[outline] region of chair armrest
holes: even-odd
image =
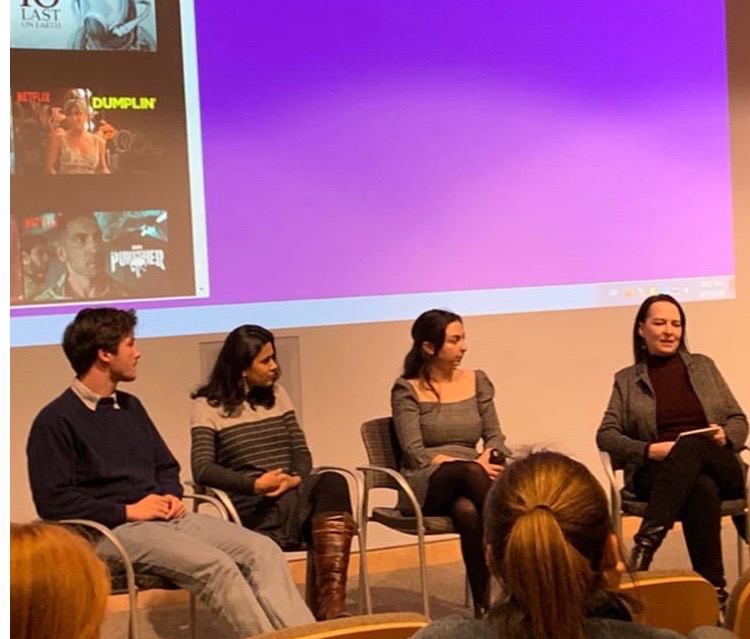
[[[54,523],[69,526],[78,526],[91,529],[96,531],[109,541],[115,549],[124,567],[128,582],[134,582],[135,576],[133,565],[125,548],[110,528],[96,521],[84,519],[64,519],[62,520],[53,520],[49,523]]]
[[[750,448],[745,444],[738,453],[741,461],[745,466],[743,469],[745,476],[745,498],[746,502],[745,517],[745,530],[747,535],[747,531],[750,531]],[[746,539],[746,543],[750,544],[750,540]]]
[[[620,490],[624,487],[624,479],[621,471],[614,471],[611,461],[611,458],[610,454],[604,451],[599,451],[600,459],[611,487]]]
[[[78,526],[91,529],[96,531],[109,541],[117,553],[124,569],[126,581],[129,606],[129,624],[131,629],[137,627],[137,600],[135,576],[135,571],[131,560],[126,550],[122,544],[111,529],[98,522],[84,519],[64,519],[50,522],[68,526]]]
[[[185,485],[192,489],[193,493],[184,497],[195,501],[193,510],[196,511],[201,502],[212,504],[219,512],[223,519],[242,525],[239,515],[235,507],[227,493],[223,490],[200,484],[190,481],[184,483]]]
[[[422,511],[414,492],[401,473],[392,469],[378,466],[358,466],[357,470],[363,474],[365,479],[365,496],[363,500],[363,510],[362,514],[363,518],[367,517],[365,510],[368,500],[367,496],[372,488],[370,488],[370,481],[373,476],[378,473],[382,473],[393,479],[403,491],[409,500],[414,511],[417,522],[417,526],[423,531],[424,525]]]
[[[743,446],[738,452],[737,454],[742,462],[745,464],[745,468],[742,470],[745,471],[745,482],[746,494],[750,499],[750,448],[747,446]]]

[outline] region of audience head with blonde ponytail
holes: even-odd
[[[11,600],[10,613],[11,639],[98,639],[110,589],[110,581],[106,566],[96,555],[86,540],[60,526],[44,523],[10,524],[10,584]]]
[[[505,600],[498,605],[505,607],[503,635],[509,639],[548,639],[581,639],[584,635],[584,626],[588,605],[592,597],[607,587],[606,573],[617,561],[616,540],[613,536],[606,495],[598,482],[585,466],[561,454],[553,452],[536,452],[510,465],[490,491],[485,504],[485,537],[489,566],[503,586]]]

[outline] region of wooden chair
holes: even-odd
[[[116,551],[116,556],[102,556],[109,570],[111,579],[111,595],[128,594],[128,639],[139,639],[137,596],[141,592],[149,590],[180,590],[181,588],[166,577],[146,571],[136,571],[126,550],[117,538],[111,529],[95,521],[83,519],[68,519],[49,522],[57,524],[65,525],[95,544],[103,537],[109,541]],[[186,495],[184,499],[193,501],[195,511],[197,505],[202,503],[211,505],[222,519],[227,520],[228,516],[220,502],[213,497],[200,495]],[[189,624],[192,639],[196,639],[196,611],[194,594],[190,592],[189,609]]]
[[[735,633],[739,638],[750,638],[750,567],[742,573],[742,574],[731,590],[727,603],[727,609],[724,627]]]
[[[311,470],[310,476],[326,473],[334,473],[340,475],[346,480],[350,490],[350,497],[356,526],[355,537],[357,537],[360,548],[360,558],[362,554],[362,540],[360,530],[359,515],[360,509],[361,481],[357,474],[346,468],[334,466],[318,466]],[[230,521],[242,525],[241,519],[229,495],[224,490],[191,482],[186,482],[187,486],[192,488],[196,494],[205,494],[219,501],[222,506],[226,511]],[[312,569],[313,563],[310,551],[307,547],[302,547],[297,551],[286,551],[289,553],[306,552],[305,599],[309,607],[312,603],[313,577]],[[366,594],[369,590],[366,573],[362,568],[360,563],[359,580],[359,612],[364,614],[366,603]]]
[[[384,417],[364,422],[361,428],[361,434],[368,457],[369,465],[356,467],[364,475],[364,488],[360,514],[362,547],[361,558],[362,571],[367,571],[366,559],[367,549],[366,539],[368,523],[372,522],[380,524],[400,532],[417,536],[423,612],[429,618],[429,604],[427,582],[425,539],[427,535],[456,534],[450,517],[424,516],[413,491],[399,471],[400,467],[401,450],[391,417]],[[375,507],[369,513],[369,497],[372,489],[388,488],[398,493],[403,492],[409,500],[415,512],[415,516],[405,516],[397,507]],[[369,589],[366,595],[366,609],[369,614],[373,611]],[[465,604],[469,605],[468,581],[465,592]]]
[[[715,588],[706,580],[695,572],[670,571],[651,571],[635,573],[635,581],[625,580],[620,587],[621,591],[630,595],[642,604],[644,610],[634,614],[634,621],[658,628],[670,629],[685,635],[698,626],[704,625],[715,626],[719,617],[719,606]]]
[[[623,470],[613,468],[611,457],[607,452],[599,451],[601,462],[608,480],[609,486],[611,517],[615,531],[622,539],[622,516],[629,516],[644,517],[648,502],[638,501],[635,495],[628,491],[624,484]],[[747,506],[750,501],[750,473],[746,473],[746,497],[739,499],[721,501],[721,516],[744,517],[746,530],[750,530],[750,511]],[[747,545],[738,531],[737,540],[738,569],[741,573],[744,568],[744,562],[746,554],[750,553],[750,546]],[[747,454],[746,449],[742,454]]]
[[[380,613],[332,620],[292,627],[259,635],[256,639],[407,639],[411,637],[420,629],[429,623],[429,618],[417,613]]]

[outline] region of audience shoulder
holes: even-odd
[[[588,618],[584,623],[587,636],[605,637],[627,637],[630,639],[685,639],[684,636],[674,631],[666,629],[661,629],[628,621],[602,618]],[[724,637],[721,633],[715,638]]]
[[[458,615],[452,615],[435,620],[420,630],[413,637],[413,639],[489,639],[493,636],[490,625],[487,620],[479,620]]]

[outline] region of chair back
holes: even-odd
[[[396,435],[392,417],[383,417],[363,422],[361,429],[361,434],[370,465],[382,467],[400,472],[400,466],[402,451]],[[372,488],[389,488],[398,489],[398,485],[394,480],[383,473],[378,473],[372,476]]]
[[[400,612],[402,613],[387,613],[371,614],[331,620],[287,628],[259,635],[256,639],[408,639],[429,623],[429,617],[416,613]]]
[[[696,573],[688,571],[651,571],[636,574],[635,582],[628,580],[621,583],[620,590],[630,595],[642,604],[644,610],[634,615],[636,622],[659,628],[671,629],[685,636],[696,627],[704,625],[715,625],[719,617],[718,599],[714,587],[706,580]]]
[[[732,631],[739,637],[750,637],[750,569],[746,569],[743,573],[732,589],[730,596],[727,602],[727,610],[725,627]]]

